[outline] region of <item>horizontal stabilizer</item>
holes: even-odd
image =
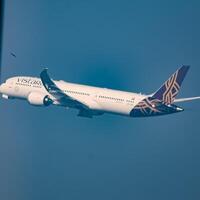
[[[200,97],[188,97],[190,98],[185,98],[175,99],[174,102],[176,103],[180,102],[184,102],[196,100],[200,99]]]

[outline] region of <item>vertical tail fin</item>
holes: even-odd
[[[152,97],[160,100],[167,104],[170,104],[174,102],[175,98],[177,95],[180,89],[182,83],[190,67],[191,66],[183,66],[175,72],[161,87],[161,88],[154,93]]]

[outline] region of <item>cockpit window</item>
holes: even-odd
[[[13,80],[7,80],[6,83],[12,85],[13,84]]]
[[[12,85],[14,84],[15,80],[14,78],[9,78],[11,79],[7,79],[6,82],[7,84]]]

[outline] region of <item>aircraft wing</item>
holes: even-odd
[[[175,103],[182,102],[192,101],[195,100],[200,99],[200,97],[188,97],[190,98],[185,98],[175,99],[174,101]]]
[[[67,105],[72,105],[78,107],[76,108],[85,109],[89,109],[89,108],[85,103],[66,94],[60,89],[50,77],[47,72],[48,69],[46,68],[40,73],[40,77],[43,84],[46,90],[61,103],[63,103]]]

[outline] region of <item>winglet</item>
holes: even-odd
[[[190,67],[191,66],[188,66],[184,65],[175,72],[160,88],[160,89],[155,92],[152,97],[160,100],[167,104],[170,104],[174,102],[175,98],[177,95],[180,89],[182,83]]]
[[[48,69],[48,68],[45,67],[45,69],[44,67],[40,74],[40,77],[46,73],[47,73]]]

